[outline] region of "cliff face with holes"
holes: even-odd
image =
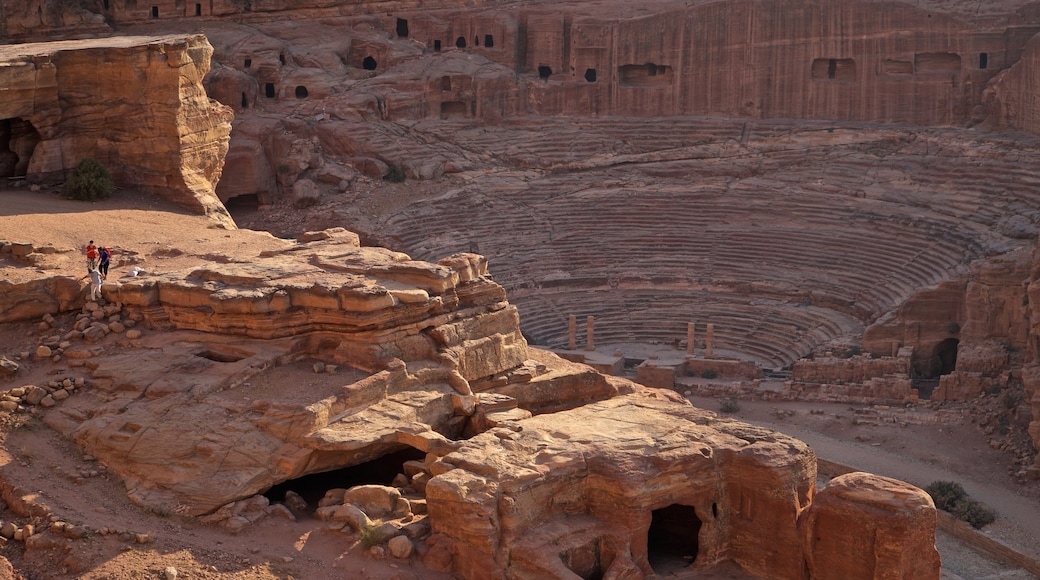
[[[212,47],[203,35],[191,36],[133,37],[0,46],[0,81],[7,95],[0,105],[0,176],[26,176],[32,182],[61,182],[82,158],[93,157],[109,167],[117,186],[134,187],[200,213],[206,213],[231,228],[234,224],[214,193],[228,147],[232,111],[208,97],[200,81],[208,71]]]

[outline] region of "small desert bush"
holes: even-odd
[[[976,529],[980,529],[986,525],[994,522],[996,518],[995,512],[981,503],[971,498],[965,498],[956,502],[950,511],[953,516],[967,523]]]
[[[728,414],[739,412],[740,408],[739,404],[735,398],[729,397],[731,398],[723,399],[720,403],[720,411]]]
[[[1000,395],[998,401],[1002,407],[1008,410],[1012,410],[1019,406],[1023,400],[1023,395],[1021,392],[1010,390],[1005,390]]]
[[[718,377],[718,373],[713,370],[709,369],[705,370],[701,373],[701,377],[707,379],[714,379]]]
[[[994,521],[996,517],[994,512],[983,504],[969,497],[967,493],[959,483],[948,481],[935,481],[924,489],[932,498],[936,508],[948,512],[955,517],[978,529]]]
[[[931,496],[936,507],[945,511],[951,511],[955,503],[967,497],[967,493],[959,483],[948,481],[935,481],[923,489]]]
[[[377,526],[373,525],[368,525],[360,528],[357,533],[359,543],[366,549],[368,549],[378,545],[381,543],[381,537],[377,530]]]
[[[108,198],[113,188],[113,183],[109,172],[105,166],[95,159],[91,158],[85,158],[78,164],[65,184],[63,193],[69,198],[86,201],[94,201]]]

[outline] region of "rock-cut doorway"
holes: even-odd
[[[699,549],[699,534],[702,523],[693,506],[674,504],[652,512],[652,519],[647,538],[647,555],[649,564],[656,574],[665,575],[691,566],[696,560]]]
[[[0,178],[25,177],[34,151],[41,140],[41,136],[31,122],[23,119],[15,118],[0,120]]]

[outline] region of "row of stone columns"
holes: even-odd
[[[586,340],[585,351],[595,351],[594,334],[594,316],[587,316],[586,321]],[[577,319],[575,315],[570,315],[568,322],[568,350],[576,350],[577,346],[576,339],[577,323]],[[696,323],[687,323],[687,348],[686,352],[687,356],[693,356],[695,351]],[[706,323],[706,343],[705,358],[712,358],[713,354],[713,345],[714,323]]]

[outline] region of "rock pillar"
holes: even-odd
[[[695,323],[687,323],[687,348],[686,352],[687,356],[693,356],[695,347]]]
[[[570,315],[568,321],[568,350],[576,350],[576,315]]]
[[[588,351],[595,351],[594,336],[594,316],[588,316],[586,321],[587,327],[586,332],[587,330],[586,349]]]
[[[714,326],[712,323],[708,323],[706,327],[706,347],[705,358],[712,358],[713,354],[713,342]]]

